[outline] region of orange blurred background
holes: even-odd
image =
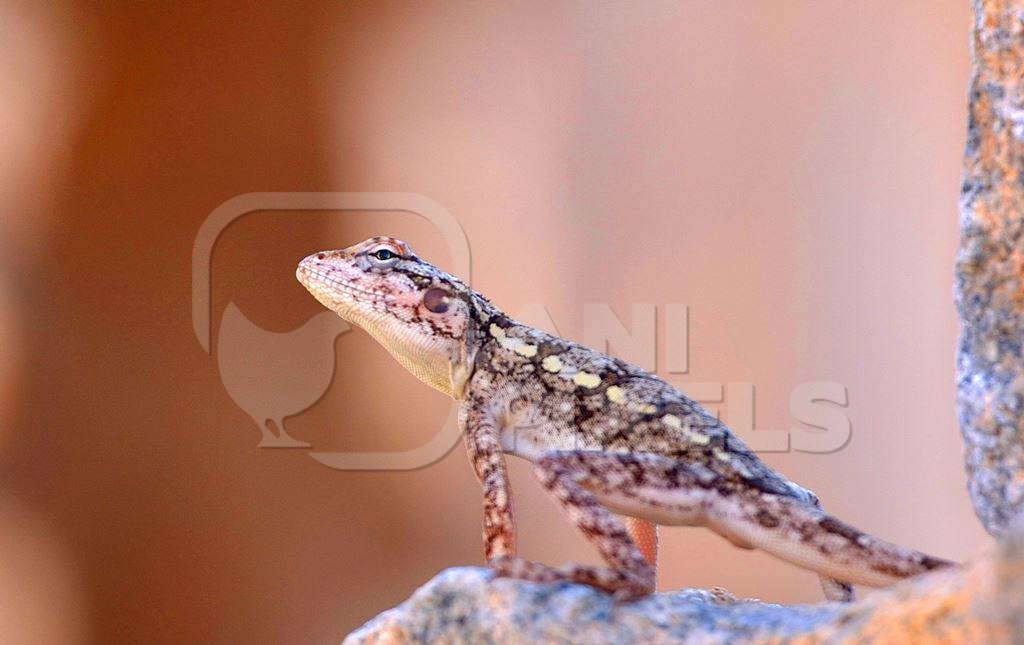
[[[259,449],[260,429],[227,393],[218,368],[218,323],[230,302],[258,327],[282,334],[297,329],[322,310],[292,275],[299,257],[382,233],[402,237],[426,258],[451,267],[445,240],[428,223],[404,213],[270,213],[238,219],[219,238],[212,260],[212,355],[205,352],[192,329],[191,249],[200,225],[221,202],[254,191],[405,191],[430,197],[458,219],[472,248],[474,285],[512,314],[542,303],[562,334],[580,339],[584,303],[608,303],[628,325],[632,303],[685,304],[690,308],[690,369],[673,383],[754,383],[758,429],[788,428],[790,392],[803,381],[835,381],[847,387],[853,439],[838,453],[767,453],[767,462],[819,494],[833,514],[883,537],[953,559],[967,559],[985,540],[966,496],[954,406],[955,315],[951,269],[957,242],[956,200],[966,119],[969,7],[960,0],[832,2],[780,1],[510,4],[70,3],[59,6],[2,0],[0,6],[0,448],[0,638],[7,642],[333,642],[449,565],[482,564],[480,490],[459,446],[430,467],[404,472],[341,472],[318,464],[306,450]],[[322,401],[286,422],[289,434],[326,451],[406,450],[427,441],[447,417],[451,402],[417,382],[361,331],[322,344],[338,360],[335,378]],[[821,597],[815,577],[762,554],[737,550],[708,531],[663,529],[660,587],[712,586],[777,602],[817,602]],[[523,555],[553,563],[597,558],[517,461],[513,465]],[[729,397],[715,407],[729,420]]]

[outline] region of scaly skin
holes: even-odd
[[[595,585],[628,600],[654,591],[655,572],[615,513],[663,525],[706,526],[742,548],[758,548],[821,575],[826,594],[832,599],[850,599],[850,583],[881,586],[952,563],[876,539],[822,512],[815,496],[771,470],[716,418],[662,379],[637,367],[512,320],[463,282],[418,258],[404,242],[380,236],[349,248],[310,255],[300,263],[296,277],[319,301],[345,319],[369,332],[404,366],[424,382],[460,401],[459,420],[473,467],[484,488],[484,547],[488,563],[501,575],[542,582],[569,580]],[[608,568],[571,564],[558,568],[517,558],[512,501],[504,457],[506,453],[530,460],[540,481],[600,552]]]

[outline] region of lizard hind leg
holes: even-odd
[[[557,569],[512,558],[497,564],[499,574],[539,581],[570,580],[589,584],[614,592],[619,598],[632,598],[652,592],[655,586],[656,525],[700,525],[706,523],[705,511],[708,491],[697,483],[697,476],[675,459],[652,454],[630,454],[593,451],[554,451],[541,454],[535,462],[535,473],[542,484],[556,499],[576,525],[595,546],[610,568],[571,565]],[[629,531],[612,512],[628,516]]]
[[[641,453],[611,453],[596,451],[554,451],[541,454],[535,462],[535,473],[542,484],[557,500],[574,523],[595,546],[609,567],[603,568],[571,564],[559,569],[511,558],[496,564],[499,574],[542,582],[569,580],[585,583],[614,592],[618,598],[632,598],[651,593],[655,586],[655,570],[633,536],[654,538],[654,524],[695,526],[706,524],[709,492],[700,480],[700,476],[678,460],[658,455]],[[628,532],[613,512],[629,517],[631,528]],[[655,558],[654,543],[650,540],[650,559]]]
[[[628,454],[591,451],[560,451],[541,454],[535,465],[536,474],[584,534],[592,541],[611,569],[572,566],[556,571],[541,564],[532,580],[570,579],[611,590],[630,598],[653,589],[653,570],[611,510],[664,525],[707,526],[739,546],[757,548],[820,575],[830,600],[847,599],[852,591],[850,584],[885,586],[897,580],[953,564],[942,560],[874,538],[830,516],[802,496],[768,493],[752,486],[727,485],[704,470],[665,456],[639,453]]]

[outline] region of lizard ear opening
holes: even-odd
[[[450,304],[450,294],[447,290],[437,287],[432,287],[425,292],[423,298],[424,307],[430,312],[438,314],[444,313],[448,311]]]

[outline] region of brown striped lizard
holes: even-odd
[[[484,497],[483,538],[487,562],[499,575],[538,582],[577,581],[606,590],[625,600],[652,593],[655,587],[653,525],[705,526],[743,549],[757,548],[819,574],[828,599],[852,599],[852,584],[880,586],[953,563],[877,539],[825,513],[814,494],[772,471],[714,415],[657,376],[623,361],[516,322],[465,283],[419,258],[408,245],[394,238],[376,237],[345,249],[319,252],[300,261],[297,279],[325,306],[369,333],[418,379],[459,401],[459,425]],[[604,558],[606,567],[569,564],[558,568],[517,557],[515,521],[505,453],[531,461],[537,478]]]

